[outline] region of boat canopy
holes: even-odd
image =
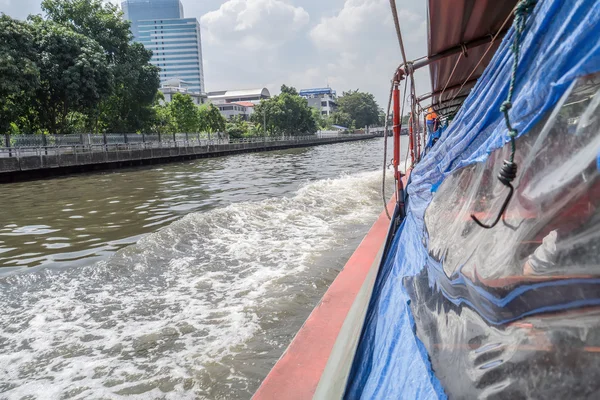
[[[495,0],[458,0],[454,1],[440,0],[428,0],[428,56],[426,60],[430,70],[432,92],[419,99],[423,101],[429,99],[435,110],[444,115],[457,110],[460,106],[488,65],[512,22],[511,12],[518,1],[514,0],[499,1]]]
[[[430,65],[434,105],[443,108],[454,95],[468,95],[452,122],[441,128],[439,139],[420,160],[415,144],[419,139],[418,130],[411,133],[415,164],[393,220],[389,246],[379,270],[345,392],[345,399],[449,399],[597,398],[600,391],[600,65],[600,2],[596,0],[520,0],[514,24],[486,55],[469,42],[501,28],[515,1],[429,0],[429,57],[413,62],[413,68]],[[445,88],[479,78],[473,89],[440,95]],[[456,57],[441,57],[451,51]]]

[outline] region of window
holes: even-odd
[[[322,113],[320,114],[324,115],[328,115],[328,112],[326,111],[322,111]]]
[[[321,104],[322,107],[326,107],[328,106],[328,102],[326,101],[322,101]]]

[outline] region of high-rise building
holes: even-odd
[[[179,0],[124,0],[122,4],[125,19],[131,21],[134,40],[141,43],[148,49],[153,51],[152,63],[161,69],[160,75],[161,83],[175,79],[179,79],[186,82],[190,92],[205,93],[200,26],[196,18],[184,18],[183,6]]]

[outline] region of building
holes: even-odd
[[[254,108],[255,104],[250,102],[235,102],[233,103],[224,103],[216,104],[216,106],[224,117],[227,119],[231,119],[239,115],[243,120],[248,121],[254,112]]]
[[[310,107],[318,108],[323,116],[329,116],[334,113],[337,108],[337,96],[336,91],[328,87],[326,88],[304,89],[299,92],[299,95],[307,100]]]
[[[151,63],[161,68],[160,77],[162,83],[174,79],[180,79],[190,84],[187,88],[189,92],[198,93],[205,93],[200,26],[196,18],[184,18],[183,6],[179,0],[126,0],[122,2],[125,19],[131,21],[134,40],[141,43],[148,49],[154,52]]]
[[[171,102],[174,94],[179,93],[189,95],[193,99],[194,103],[198,105],[205,104],[207,100],[206,94],[200,93],[190,92],[188,88],[189,88],[189,83],[179,79],[173,79],[164,82],[159,90],[163,93],[165,98],[165,102],[167,103]]]
[[[269,90],[265,88],[260,89],[236,90],[208,92],[208,99],[214,104],[221,104],[239,102],[250,102],[257,105],[261,100],[270,98],[271,96]]]

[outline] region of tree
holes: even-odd
[[[127,52],[132,36],[130,28],[130,22],[124,19],[123,15],[118,6],[101,0],[42,0],[42,9],[46,15],[47,19],[69,28],[74,31],[95,40],[104,49],[109,62],[118,64],[118,58]]]
[[[283,84],[280,89],[282,94],[288,94],[294,96],[298,96],[299,94],[296,88],[287,86],[288,85]]]
[[[332,123],[332,119],[328,116],[324,116],[319,108],[311,107],[312,116],[315,121],[317,128],[321,130],[326,130],[330,128],[331,128]]]
[[[154,133],[163,134],[170,134],[175,133],[176,130],[173,121],[173,119],[169,105],[165,103],[165,98],[163,92],[157,92],[153,103],[152,114],[153,117],[150,125],[149,130]]]
[[[197,108],[191,96],[186,94],[177,93],[174,94],[170,103],[169,104],[170,115],[172,116],[173,125],[177,133],[191,133],[199,131],[199,116]]]
[[[22,118],[26,118],[29,113],[31,102],[39,85],[40,72],[36,62],[36,53],[34,47],[34,37],[31,27],[27,24],[13,19],[3,14],[0,17],[0,134],[19,129],[15,122]]]
[[[263,100],[257,105],[255,106],[255,110],[251,117],[251,120],[255,125],[261,131],[263,135],[274,135],[277,129],[275,116],[277,112],[280,112],[276,106],[275,98],[270,98],[272,99]]]
[[[152,103],[156,95],[160,82],[158,68],[149,63],[153,53],[138,43],[132,43],[123,54],[119,55],[119,62],[113,65],[112,69],[115,75],[115,87],[113,93],[101,106],[100,117],[104,124],[106,130],[112,132],[138,132],[147,129],[151,123],[153,118]]]
[[[248,135],[249,131],[249,125],[247,121],[243,120],[241,116],[237,115],[239,116],[235,116],[227,122],[226,131],[230,138],[240,138]]]
[[[114,92],[90,116],[96,132],[99,118],[105,130],[116,132],[135,132],[150,128],[153,119],[152,102],[160,85],[159,68],[150,64],[152,52],[139,43],[133,43],[129,22],[124,19],[122,13],[116,5],[100,0],[44,0],[41,6],[48,19],[96,41],[103,49],[114,78]]]
[[[378,124],[379,120],[379,111],[380,109],[372,94],[363,92],[356,91],[343,92],[343,96],[338,99],[338,108],[339,112],[348,114],[354,123],[355,127],[364,127]]]
[[[334,125],[342,126],[348,128],[355,128],[354,123],[350,114],[347,113],[342,111],[336,111],[332,116],[332,120]]]
[[[205,132],[213,133],[226,131],[226,120],[220,112],[219,109],[212,104],[205,104],[200,106],[198,111],[199,115],[199,125],[200,131]]]
[[[267,124],[266,129],[271,135],[276,134],[293,135],[312,134],[317,131],[317,126],[310,107],[305,99],[299,96],[295,88],[282,85],[281,90],[281,94],[270,99],[262,100],[260,104],[255,107],[255,112],[252,117],[252,121],[256,124],[262,127],[266,118]]]
[[[37,64],[40,71],[40,84],[36,91],[36,98],[34,103],[40,123],[40,128],[53,133],[69,133],[67,116],[72,112],[87,114],[98,106],[100,102],[107,98],[112,88],[112,75],[102,48],[93,40],[55,23],[38,19],[34,23],[34,49],[38,55]]]

